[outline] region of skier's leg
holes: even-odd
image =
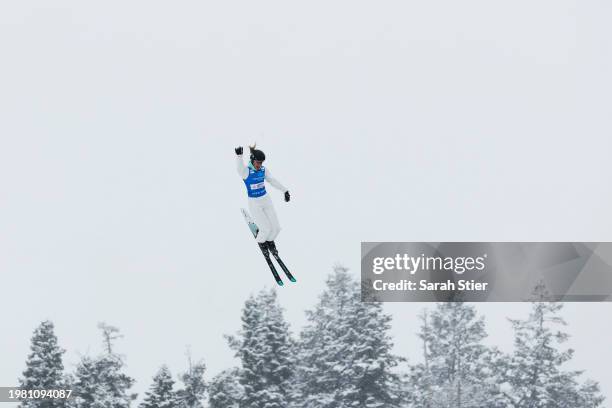
[[[254,199],[250,198],[248,201],[250,213],[255,223],[259,229],[259,232],[255,240],[259,243],[264,243],[266,242],[272,228],[268,219],[264,211],[264,207],[261,199]]]
[[[281,228],[276,214],[275,209],[271,200],[269,200],[264,207],[264,211],[267,217],[270,224],[271,228],[267,237],[267,244],[270,251],[276,256],[278,253],[274,240],[278,235]]]
[[[280,224],[278,221],[278,217],[276,215],[276,211],[274,211],[274,207],[269,208],[271,209],[266,209],[266,214],[270,223],[271,229],[270,227],[270,232],[268,235],[268,241],[274,241],[278,235],[281,229]]]
[[[275,209],[271,200],[266,200],[268,201],[264,207],[264,211],[267,217],[269,222],[270,228],[269,234],[266,241],[274,241],[278,235],[281,229],[280,225]]]

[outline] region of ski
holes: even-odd
[[[277,262],[281,267],[285,274],[290,280],[290,281],[295,283],[296,281],[295,277],[293,276],[287,267],[276,252],[272,253]]]
[[[275,267],[270,258],[270,255],[268,250],[260,247],[260,248],[269,267],[277,284],[280,286],[284,286],[284,283],[280,277]]]
[[[242,208],[241,207],[241,212],[250,230],[254,237],[255,238],[257,237],[259,230],[259,229],[255,223],[250,216],[250,215],[246,209]]]

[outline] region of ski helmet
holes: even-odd
[[[260,150],[255,149],[255,146],[253,146],[249,148],[251,152],[250,157],[251,162],[255,161],[259,161],[263,162],[265,159],[266,158],[264,152]]]

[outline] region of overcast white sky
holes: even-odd
[[[611,132],[611,4],[603,1],[310,1],[206,2],[116,1],[92,2],[4,1],[0,7],[0,256],[2,329],[0,336],[0,385],[13,386],[24,367],[32,331],[42,319],[53,319],[71,370],[81,354],[99,352],[98,320],[120,327],[126,337],[118,343],[141,393],[162,362],[176,372],[183,369],[185,345],[208,363],[210,376],[235,363],[222,335],[237,331],[241,307],[249,294],[274,283],[238,211],[246,202],[244,188],[235,171],[233,147],[255,141],[268,155],[267,165],[292,193],[293,201],[286,205],[277,191],[272,192],[283,229],[277,245],[300,282],[278,291],[294,332],[304,323],[304,310],[314,305],[333,264],[340,261],[359,275],[360,241],[612,241]],[[612,396],[610,372],[611,304],[567,304],[566,312],[576,356],[573,364],[601,383],[607,396]],[[393,330],[399,355],[416,356],[415,317],[423,305],[394,304],[387,307],[396,320]],[[478,308],[487,315],[491,344],[511,345],[506,316],[523,317],[527,304],[486,304]]]

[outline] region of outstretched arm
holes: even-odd
[[[248,176],[248,168],[244,165],[242,152],[242,148],[241,147],[238,154],[238,149],[236,149],[236,168],[238,173],[243,180],[247,178]]]
[[[266,168],[265,175],[265,180],[271,184],[274,187],[278,189],[283,192],[289,191],[288,190],[288,189],[280,183],[277,179],[272,176],[268,168]]]

